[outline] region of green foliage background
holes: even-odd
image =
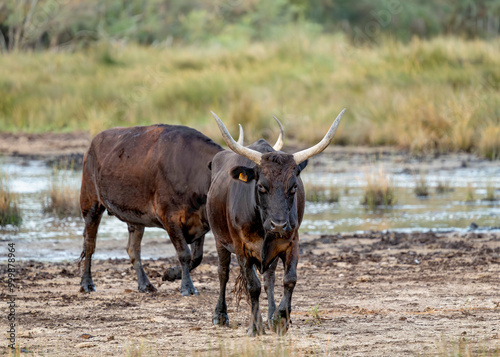
[[[288,0],[177,0],[6,0],[0,4],[0,130],[33,132],[85,130],[94,134],[109,127],[165,123],[189,125],[220,141],[220,135],[209,114],[214,109],[235,131],[238,123],[243,124],[248,142],[260,137],[273,139],[278,129],[273,127],[272,115],[278,115],[285,124],[287,143],[310,144],[322,137],[337,114],[344,107],[349,108],[335,140],[338,145],[392,145],[418,153],[469,151],[491,159],[500,158],[500,39],[500,0],[436,0],[413,2],[396,0],[322,1]]]
[[[280,35],[291,25],[304,25],[317,32],[327,33],[344,32],[354,42],[377,42],[377,36],[383,34],[399,40],[409,40],[414,35],[427,38],[439,35],[458,35],[470,38],[485,38],[497,36],[500,30],[500,0],[431,0],[423,2],[395,0],[276,0],[272,1],[258,0],[57,0],[3,0],[0,5],[0,44],[4,49],[84,45],[102,39],[120,39],[145,44],[167,43],[186,44],[215,43],[232,46],[257,40],[267,40]]]

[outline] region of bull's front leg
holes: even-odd
[[[264,282],[264,288],[267,295],[268,305],[268,318],[267,327],[270,328],[271,326],[269,325],[276,308],[274,293],[275,276],[275,272],[279,259],[275,259],[275,260],[269,267],[267,271],[263,274]]]
[[[254,336],[264,334],[264,328],[262,318],[259,307],[259,299],[261,291],[261,284],[258,276],[255,270],[254,264],[248,260],[245,256],[238,256],[238,261],[242,272],[245,278],[247,284],[247,288],[250,296],[251,302],[251,309],[250,324],[246,334],[249,336]]]
[[[270,324],[273,331],[281,335],[285,334],[288,330],[290,322],[291,304],[292,295],[297,281],[297,275],[296,271],[299,253],[298,240],[297,240],[286,253],[284,259],[285,270],[283,283],[284,287],[284,293],[278,309],[273,313]]]

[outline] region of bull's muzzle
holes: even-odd
[[[269,225],[269,232],[272,233],[283,234],[289,232],[291,227],[288,221],[281,221],[277,220],[277,221],[270,220]]]

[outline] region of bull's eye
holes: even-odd
[[[297,189],[297,185],[295,185],[289,190],[289,194],[290,194],[292,195],[296,193]]]
[[[257,188],[260,193],[266,193],[267,191],[267,190],[263,185],[259,183],[258,185],[257,183]]]

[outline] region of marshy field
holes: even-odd
[[[80,1],[24,0],[0,4],[0,277],[2,305],[0,354],[7,356],[427,356],[500,356],[500,75],[499,2],[431,1],[423,5],[378,0],[320,2],[243,0],[239,1],[99,0]],[[250,306],[232,290],[240,267],[233,255],[227,296],[229,327],[214,327],[212,318],[219,291],[216,245],[212,233],[206,235],[203,263],[191,273],[200,296],[181,297],[179,282],[162,281],[162,273],[179,262],[166,231],[147,227],[142,244],[143,267],[158,292],[138,293],[136,275],[127,255],[127,225],[106,213],[102,219],[92,266],[97,293],[80,293],[81,270],[76,263],[82,250],[84,225],[79,204],[83,156],[94,135],[108,128],[165,123],[191,126],[225,146],[210,109],[219,115],[235,137],[240,123],[245,130],[245,146],[260,138],[275,142],[279,129],[272,117],[278,117],[286,130],[284,151],[292,153],[319,142],[342,107],[348,108],[330,147],[311,159],[301,175],[306,191],[305,215],[300,230],[298,281],[292,299],[291,327],[284,337],[267,330],[264,336],[246,337]],[[281,299],[283,267],[277,266],[276,299]],[[260,295],[262,315],[267,316],[266,292]],[[11,321],[15,330],[15,348],[9,348]]]

